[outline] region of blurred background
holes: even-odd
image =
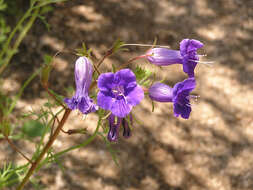
[[[100,59],[118,38],[127,43],[141,43],[152,44],[156,37],[159,45],[168,45],[173,49],[179,49],[179,42],[185,38],[197,39],[206,45],[198,53],[208,55],[203,60],[215,62],[212,67],[199,64],[195,70],[197,85],[194,94],[201,96],[197,102],[193,102],[193,110],[189,120],[174,117],[172,104],[166,103],[156,103],[154,113],[150,112],[152,108],[151,101],[147,98],[138,106],[132,112],[141,123],[134,123],[131,139],[125,139],[121,136],[118,141],[113,147],[117,155],[119,166],[115,164],[103,140],[97,136],[95,141],[83,149],[66,154],[61,159],[61,166],[54,164],[43,168],[35,175],[43,189],[52,190],[181,190],[253,190],[253,84],[253,39],[253,0],[158,0],[86,0],[76,0],[57,4],[53,6],[53,10],[46,15],[46,19],[50,27],[46,27],[41,20],[37,20],[20,46],[19,51],[13,58],[10,64],[3,74],[2,88],[5,94],[11,96],[15,94],[30,74],[42,65],[44,54],[54,55],[57,51],[79,49],[84,41],[93,51],[94,57]],[[55,60],[55,66],[50,77],[50,87],[63,96],[67,96],[65,88],[74,87],[74,64],[76,57],[70,53],[60,53]],[[94,131],[97,119],[96,114],[90,114],[85,121],[81,116],[73,112],[65,127],[66,130],[83,127],[87,128],[89,134],[83,135],[71,135],[61,134],[54,146],[57,151],[84,141]],[[20,117],[20,113],[31,110],[39,110],[46,100],[46,94],[41,87],[38,76],[25,90],[14,111],[13,119]],[[187,78],[180,65],[167,66],[162,69],[153,66],[143,61],[137,61],[129,67],[135,68],[136,63],[157,73],[156,81],[164,79],[167,84],[172,85]],[[118,53],[105,60],[103,64],[104,71],[109,71],[112,64],[120,65],[130,58],[142,54],[148,48],[138,47],[131,47],[130,51]],[[0,162],[11,160],[18,164],[26,162],[23,158],[11,149],[6,142],[0,141]],[[27,142],[19,142],[19,146],[29,155],[33,153],[34,146]],[[26,1],[19,0],[20,11],[27,9]],[[15,25],[15,11],[9,18],[9,25]],[[26,189],[34,189],[29,184]]]

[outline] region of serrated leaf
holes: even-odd
[[[122,51],[127,50],[129,49],[125,48],[121,48],[123,47],[125,43],[119,39],[117,39],[114,43],[112,48],[112,52],[114,53],[120,50]]]
[[[150,85],[151,81],[150,79],[149,81],[149,78],[152,74],[152,72],[146,69],[140,68],[142,67],[137,66],[135,70],[134,69],[135,76],[136,74],[136,79],[139,84],[145,86],[145,87]]]
[[[89,58],[91,55],[92,49],[87,49],[86,44],[84,43],[82,43],[82,48],[77,49],[74,51],[78,52],[75,54],[78,56],[85,56]]]

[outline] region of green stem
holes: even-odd
[[[93,141],[97,134],[101,123],[101,121],[100,119],[97,125],[96,129],[93,134],[93,135],[88,138],[87,140],[82,143],[78,145],[73,146],[62,151],[55,154],[54,157],[58,157],[66,153],[75,149],[77,149],[83,147],[87,145],[91,142]]]
[[[56,158],[61,156],[66,153],[76,149],[84,147],[93,141],[97,134],[99,130],[100,124],[101,126],[102,116],[100,116],[98,121],[97,126],[94,132],[87,140],[82,143],[78,145],[73,146],[64,150],[53,155],[53,158]],[[51,160],[51,157],[49,157],[43,160],[43,161],[38,168],[42,167],[45,163],[47,163],[50,158]]]
[[[34,9],[46,6],[50,4],[62,2],[66,1],[68,0],[53,0],[46,2],[42,2],[41,4],[34,7]]]
[[[68,117],[71,112],[71,110],[70,109],[66,109],[62,119],[61,120],[59,124],[51,138],[49,140],[45,147],[44,147],[42,151],[38,157],[32,165],[28,172],[20,184],[17,188],[17,190],[22,190],[29,179],[34,172],[37,167],[38,166],[40,162],[51,147],[56,139],[61,130],[65,123]]]
[[[20,44],[25,36],[32,26],[39,13],[39,8],[35,10],[30,19],[19,35],[17,39],[14,44],[13,48],[10,51],[10,53],[7,53],[7,55],[5,59],[3,64],[1,65],[0,70],[0,75],[4,70],[5,68],[9,63],[11,59],[16,52]],[[4,49],[2,54],[1,52],[0,59],[1,59],[3,53],[10,49],[8,49],[8,48],[10,41],[13,37],[16,31],[13,34],[12,32],[7,42],[6,41],[7,45]],[[22,21],[22,22],[19,22],[17,26],[14,30],[17,30],[19,28],[23,21],[22,20],[23,19],[25,19],[30,13],[27,15],[30,9],[29,9],[22,19],[21,20]]]
[[[12,31],[9,36],[7,40],[4,45],[2,52],[0,54],[0,60],[4,54],[5,54],[8,49],[9,45],[15,34],[18,29],[22,27],[21,26],[25,20],[30,14],[32,10],[32,8],[31,8],[29,9],[28,9],[24,16],[20,19],[18,23]]]
[[[18,100],[21,96],[22,95],[24,90],[33,79],[40,73],[40,69],[39,69],[33,73],[25,82],[19,91],[18,94],[17,94],[12,102],[11,106],[10,106],[9,110],[8,110],[6,115],[10,114],[13,110]]]

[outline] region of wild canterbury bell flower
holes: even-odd
[[[131,132],[130,127],[126,118],[119,118],[112,114],[110,114],[109,118],[108,116],[109,126],[110,127],[109,130],[108,135],[107,137],[109,141],[117,141],[119,134],[119,129],[121,125],[123,128],[123,135],[125,138],[129,138],[131,136]],[[130,114],[129,116],[130,120],[129,122],[132,124],[132,115]]]
[[[194,77],[194,70],[199,60],[199,55],[198,57],[197,51],[198,49],[203,47],[203,45],[200,41],[192,39],[185,39],[180,42],[180,50],[172,50],[165,48],[154,48],[149,50],[146,54],[147,55],[151,55],[147,57],[147,60],[151,63],[160,66],[165,66],[173,64],[182,64],[183,66],[183,71],[188,74],[189,77]]]
[[[76,90],[75,95],[71,98],[65,98],[64,101],[71,110],[78,109],[84,114],[87,114],[91,112],[95,112],[98,108],[93,102],[93,101],[89,96],[88,94],[90,85],[92,80],[93,67],[91,63],[87,57],[80,57],[76,60],[75,67],[75,76]]]
[[[169,87],[169,86],[162,83],[156,83],[149,88],[149,95],[152,100],[160,102],[173,102],[174,115],[177,117],[180,116],[185,119],[188,119],[190,114],[191,110],[190,98],[196,98],[196,96],[194,96],[190,95],[190,92],[194,89],[196,85],[195,80],[194,78],[188,78],[182,82],[176,83],[173,88]]]
[[[142,89],[136,82],[136,78],[134,74],[131,70],[127,69],[123,69],[115,73],[110,73],[112,72],[101,74],[98,79],[98,87],[100,91],[99,92],[97,96],[97,105],[106,110],[111,110],[112,114],[120,118],[123,118],[129,114],[133,106],[135,106],[140,103],[140,102],[144,97],[144,93]]]

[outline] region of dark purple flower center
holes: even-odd
[[[111,89],[113,90],[111,90],[113,95],[114,95],[116,99],[120,99],[125,97],[124,93],[125,93],[124,87],[121,85],[116,85],[116,86]]]

